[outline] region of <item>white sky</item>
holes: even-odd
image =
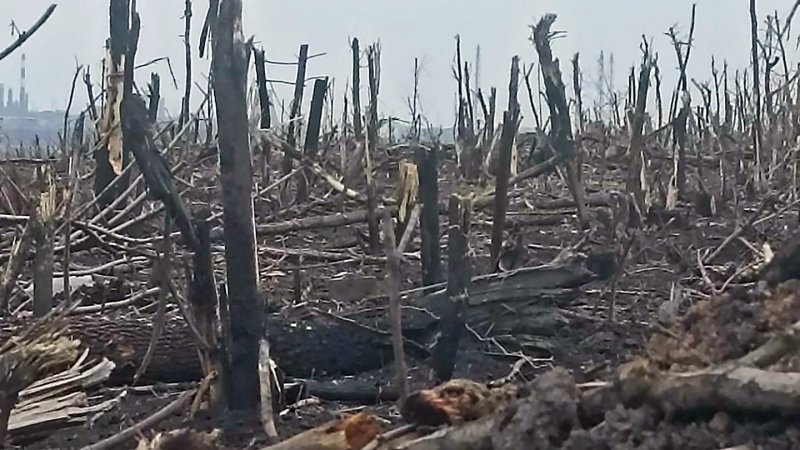
[[[548,11],[559,15],[554,28],[568,32],[566,37],[555,42],[554,49],[566,70],[575,51],[581,51],[587,95],[591,95],[599,51],[615,54],[617,87],[623,87],[629,66],[640,59],[639,45],[643,34],[653,38],[665,77],[665,91],[674,86],[675,54],[664,32],[676,23],[683,32],[688,31],[692,0],[404,0],[244,0],[244,28],[265,48],[268,60],[294,60],[300,43],[310,43],[310,54],[324,52],[328,55],[310,61],[308,76],[327,75],[336,78],[337,104],[341,108],[341,93],[350,75],[349,38],[359,36],[362,46],[379,39],[382,45],[382,112],[407,116],[406,98],[413,92],[413,59],[418,56],[423,63],[421,91],[425,114],[431,122],[449,125],[452,121],[455,84],[451,71],[455,34],[461,34],[464,57],[472,61],[478,44],[482,48],[481,83],[485,90],[494,85],[500,90],[499,106],[504,104],[511,56],[519,55],[523,62],[535,61],[535,53],[528,39],[528,26]],[[95,82],[99,74],[104,42],[108,32],[108,0],[61,0],[51,20],[17,52],[0,63],[0,81],[18,91],[20,51],[27,53],[27,84],[33,109],[63,109],[67,102],[69,87],[76,63],[91,65]],[[711,55],[729,62],[732,69],[745,67],[750,59],[748,0],[698,0],[696,40],[689,68],[690,77],[709,79]],[[182,35],[184,0],[138,0],[142,23],[138,62],[168,55],[180,86],[184,77]],[[13,19],[21,29],[27,29],[51,2],[47,0],[3,0],[0,10],[0,25],[6,28],[0,35],[0,47],[12,41],[9,25]],[[177,113],[182,87],[175,89],[165,64],[139,71],[136,78],[141,87],[147,83],[152,68],[160,72],[163,92],[171,113]],[[192,48],[196,55],[198,36],[209,0],[194,0]],[[759,16],[776,11],[785,18],[794,0],[759,0]],[[294,67],[269,66],[268,77],[293,81]],[[194,78],[202,82],[208,71],[208,61],[195,61]],[[288,100],[292,87],[275,85],[280,95]],[[83,88],[76,97],[76,105],[86,102]],[[798,53],[793,45],[789,50],[792,58]],[[195,90],[194,101],[201,96]]]

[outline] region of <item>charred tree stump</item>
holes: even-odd
[[[495,270],[499,270],[499,257],[503,242],[503,238],[506,216],[508,205],[508,190],[512,159],[512,154],[517,126],[517,114],[512,111],[505,112],[500,144],[500,149],[497,172],[496,173],[496,182],[493,217],[493,222],[491,234],[491,259]]]
[[[315,161],[319,145],[319,138],[322,116],[328,81],[327,77],[315,81],[312,97],[306,135],[305,134],[304,155],[311,161]],[[308,184],[313,178],[313,172],[309,167],[305,167],[303,173],[298,180],[296,199],[296,203],[300,203],[305,202],[308,198]]]
[[[265,53],[263,49],[254,49],[254,60],[257,84],[258,88],[260,107],[260,129],[269,129],[271,125],[270,102],[267,84],[265,58]]]
[[[119,73],[123,71],[123,58],[128,47],[129,33],[129,21],[130,13],[129,0],[110,0],[109,8],[110,26],[110,36],[108,47],[110,67],[107,68],[108,72],[109,87],[106,91],[106,108],[103,112],[102,121],[112,124],[120,118],[114,116],[121,112],[113,106],[118,103],[116,96],[123,95],[110,80],[114,77],[119,77]],[[112,159],[119,157],[112,154],[111,135],[108,140],[98,149],[94,153],[96,164],[95,175],[93,185],[94,193],[98,198],[98,205],[102,207],[107,206],[116,199],[118,193],[124,190],[123,183],[116,180],[118,172],[112,163]],[[113,182],[114,186],[110,187]]]
[[[429,149],[422,146],[417,146],[415,153],[418,170],[420,199],[422,203],[422,209],[420,217],[421,250],[422,268],[422,286],[429,286],[442,281],[440,247],[440,233],[438,195],[438,150],[435,145]]]
[[[390,318],[393,352],[396,371],[397,387],[400,397],[400,402],[404,401],[408,393],[407,367],[405,358],[402,327],[400,296],[400,255],[396,246],[391,214],[387,213],[384,217],[384,243],[387,260],[386,275],[389,298]]]
[[[222,0],[213,40],[212,71],[219,131],[218,140],[223,200],[225,251],[227,279],[227,295],[230,312],[231,347],[227,349],[231,364],[230,383],[231,391],[226,397],[232,409],[243,409],[257,406],[259,387],[258,365],[259,361],[259,341],[263,334],[263,307],[257,287],[258,279],[252,197],[252,172],[247,112],[247,51],[242,29],[242,0]],[[299,110],[299,101],[294,110]]]
[[[433,352],[432,366],[437,382],[443,382],[452,378],[461,337],[465,324],[464,311],[468,296],[468,290],[470,279],[470,262],[468,256],[468,236],[470,224],[471,202],[454,194],[449,199],[449,216],[450,226],[449,231],[448,260],[447,303],[443,309],[444,313],[441,320],[441,333]]]
[[[551,34],[550,29],[557,16],[553,14],[547,14],[533,28],[533,40],[538,54],[552,121],[551,134],[551,140],[556,150],[566,162],[569,189],[575,201],[581,226],[585,228],[589,226],[589,219],[587,207],[585,203],[585,194],[575,149],[568,104],[558,59],[554,59],[550,45]]]
[[[649,49],[646,43],[643,49],[643,57],[639,76],[635,107],[631,125],[631,137],[629,149],[630,164],[626,186],[628,192],[632,194],[636,202],[634,210],[645,212],[645,188],[642,178],[645,162],[643,129],[645,121],[645,116],[650,80],[650,75],[653,63]]]
[[[160,104],[160,76],[156,73],[151,73],[151,81],[149,85],[149,97],[148,114],[149,118],[152,123],[156,123],[158,119],[158,112]]]
[[[35,317],[43,317],[51,311],[53,306],[53,274],[54,252],[54,221],[56,213],[56,193],[49,167],[36,168],[40,190],[36,203],[35,211],[32,215],[32,226],[34,246],[33,277],[34,294],[33,299],[33,313]]]
[[[308,44],[302,44],[299,51],[294,93],[291,105],[286,143],[286,147],[293,149],[296,147],[297,137],[297,119],[300,115],[302,106],[308,56]],[[292,171],[293,165],[293,158],[285,148],[282,166],[283,174],[286,175]],[[287,183],[284,188],[289,185]]]
[[[376,156],[378,145],[378,114],[377,105],[379,89],[380,75],[379,49],[376,44],[369,48],[368,54],[369,87],[370,99],[368,131],[368,144],[364,159],[367,184],[367,206],[368,212],[367,217],[370,248],[373,255],[380,252],[380,231],[377,213],[378,202],[375,181],[372,172],[372,159]]]
[[[353,71],[352,86],[353,124],[354,134],[357,141],[361,141],[363,138],[363,129],[361,113],[360,86],[360,51],[358,38],[353,38],[351,46],[352,52],[352,69]]]
[[[206,210],[201,213],[194,223],[198,239],[198,244],[193,256],[193,270],[191,276],[189,300],[192,307],[192,314],[198,331],[209,348],[205,349],[201,348],[199,352],[201,365],[204,377],[208,377],[215,373],[217,374],[216,381],[212,381],[209,391],[209,403],[212,410],[219,406],[224,390],[220,387],[225,385],[225,381],[220,378],[226,375],[221,359],[225,356],[218,333],[217,307],[218,301],[214,276],[210,236],[210,226],[208,219],[210,212]]]

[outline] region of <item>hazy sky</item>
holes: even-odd
[[[535,53],[529,41],[529,25],[549,11],[559,15],[554,28],[568,32],[566,37],[555,42],[554,49],[566,68],[574,52],[580,51],[586,79],[587,95],[591,95],[599,51],[615,54],[618,87],[624,83],[629,65],[640,60],[639,46],[642,34],[652,37],[669,87],[674,84],[675,55],[664,32],[676,23],[684,33],[688,30],[692,0],[404,0],[244,0],[244,28],[266,51],[268,60],[294,60],[300,43],[308,43],[312,54],[326,51],[327,55],[310,61],[308,76],[325,75],[336,77],[337,103],[341,107],[341,92],[350,77],[349,38],[358,36],[363,45],[379,39],[382,45],[382,112],[407,116],[406,99],[413,90],[413,59],[418,56],[422,62],[421,94],[425,112],[430,121],[447,124],[451,122],[455,84],[451,70],[455,34],[461,34],[464,57],[474,61],[475,45],[482,46],[481,85],[498,87],[504,105],[511,56],[519,55],[524,63],[535,60]],[[94,80],[98,81],[104,42],[108,32],[108,0],[61,0],[52,18],[22,49],[27,55],[27,81],[32,108],[64,108],[76,62],[91,65]],[[689,68],[691,77],[708,79],[711,56],[728,61],[733,69],[745,67],[749,60],[749,20],[747,0],[698,0],[696,40]],[[184,0],[138,0],[142,23],[138,62],[168,55],[180,85],[184,76],[182,36]],[[26,30],[52,1],[38,0],[3,0],[0,10],[0,24],[6,30],[0,34],[0,47],[12,41],[9,24],[13,21]],[[175,89],[165,63],[137,72],[137,81],[144,87],[152,70],[159,71],[168,108],[176,114],[182,89]],[[20,50],[0,63],[0,81],[18,90]],[[209,0],[194,0],[192,48],[196,55],[198,36]],[[785,18],[794,0],[759,0],[760,16],[776,11]],[[268,66],[269,78],[293,80],[294,67]],[[209,61],[195,61],[194,78],[204,84]],[[289,86],[275,85],[280,95],[288,99],[292,92]],[[86,102],[83,89],[76,97],[77,105]],[[194,99],[201,97],[195,90]]]

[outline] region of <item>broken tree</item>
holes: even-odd
[[[252,172],[247,111],[247,49],[242,30],[242,0],[222,0],[213,40],[212,73],[218,120],[219,136],[218,142],[223,198],[225,251],[227,282],[227,297],[230,310],[230,324],[223,324],[223,329],[229,328],[233,347],[228,349],[230,361],[229,406],[235,409],[254,407],[258,404],[259,380],[258,371],[260,342],[263,330],[262,301],[259,296],[252,195]]]

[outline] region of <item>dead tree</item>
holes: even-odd
[[[395,238],[392,223],[392,215],[387,211],[383,218],[384,244],[387,259],[386,276],[390,306],[390,322],[394,360],[396,370],[397,386],[401,405],[407,396],[408,392],[407,368],[405,358],[401,317],[400,288],[400,269],[401,257],[395,242]]]
[[[508,203],[508,191],[514,144],[517,131],[519,108],[513,96],[515,92],[514,85],[519,73],[518,66],[518,57],[515,56],[512,65],[512,72],[511,81],[512,87],[509,102],[509,110],[504,113],[503,127],[500,142],[498,165],[496,173],[496,182],[493,221],[491,236],[491,259],[493,265],[497,271],[498,260],[503,241],[503,234]]]
[[[308,44],[302,44],[299,51],[294,93],[290,111],[288,128],[282,166],[283,174],[286,175],[292,171],[293,163],[293,159],[286,148],[294,149],[296,147],[297,135],[297,120],[301,113],[308,56]]]
[[[160,76],[156,73],[151,73],[151,81],[149,85],[149,101],[148,112],[149,118],[151,122],[156,123],[158,119],[158,112],[161,98],[160,97]]]
[[[628,151],[630,162],[626,186],[627,190],[634,198],[636,203],[634,208],[641,212],[645,212],[645,191],[648,187],[644,185],[645,149],[645,140],[643,132],[646,116],[645,117],[651,71],[653,66],[652,57],[646,40],[642,47],[643,57],[639,75],[638,85],[635,108],[631,118],[631,137]]]
[[[358,38],[354,38],[351,45],[352,51],[352,69],[353,73],[352,86],[353,123],[355,139],[360,142],[363,138],[363,129],[361,113],[360,86],[360,51]]]
[[[582,92],[582,81],[583,75],[582,75],[579,61],[580,55],[579,53],[575,53],[572,61],[573,69],[573,89],[575,97],[576,107],[576,114],[578,122],[578,132],[583,134],[584,126],[584,118]]]
[[[114,181],[122,171],[124,163],[123,150],[121,143],[121,131],[119,130],[121,97],[123,96],[122,85],[119,74],[123,72],[123,60],[128,50],[130,6],[129,0],[110,0],[109,12],[110,22],[110,37],[108,43],[108,67],[105,75],[108,80],[106,84],[104,108],[101,118],[100,129],[106,132],[99,149],[95,151],[96,167],[94,181],[94,192],[97,197],[99,206],[107,206],[115,199],[123,184],[122,180]],[[114,187],[108,186],[114,182]]]
[[[190,280],[189,300],[192,306],[193,319],[202,338],[209,347],[199,349],[200,361],[204,377],[211,377],[215,371],[218,375],[218,379],[212,380],[209,390],[209,403],[212,410],[220,406],[225,390],[222,388],[228,380],[223,378],[229,374],[224,361],[224,349],[218,333],[219,327],[217,312],[218,299],[216,293],[216,286],[213,269],[210,235],[210,225],[208,219],[210,212],[206,210],[200,213],[193,223],[198,237],[198,245],[193,255],[193,268]]]
[[[751,46],[751,59],[753,78],[753,107],[755,116],[752,126],[752,141],[756,164],[755,170],[753,178],[755,187],[759,190],[763,188],[763,181],[764,173],[761,150],[762,136],[762,118],[761,103],[762,105],[761,93],[758,50],[758,18],[757,13],[756,0],[750,0]]]
[[[532,40],[535,45],[538,55],[551,117],[551,141],[556,150],[566,162],[568,185],[577,206],[578,218],[581,226],[585,228],[589,226],[589,219],[587,207],[584,200],[585,195],[580,172],[580,167],[576,155],[568,104],[558,59],[554,60],[550,46],[551,34],[550,29],[557,16],[553,14],[547,14],[532,29]]]
[[[380,47],[375,44],[369,47],[368,55],[369,91],[370,96],[369,117],[367,133],[368,145],[364,156],[367,185],[367,201],[368,217],[367,215],[370,248],[373,254],[380,252],[379,221],[377,214],[378,203],[375,180],[372,174],[372,159],[376,156],[378,145],[378,98],[380,82]]]
[[[263,49],[253,49],[256,78],[258,88],[260,107],[260,129],[269,129],[271,125],[270,103],[266,72],[265,57],[265,53]]]
[[[37,168],[37,181],[40,191],[37,196],[35,209],[32,214],[32,228],[34,244],[33,281],[34,288],[33,311],[35,317],[43,317],[52,310],[53,302],[54,227],[54,221],[56,213],[56,195],[54,182],[50,167]],[[69,286],[64,286],[65,290],[69,290]]]
[[[319,145],[319,137],[321,128],[322,116],[327,89],[328,81],[327,77],[315,81],[312,97],[303,153],[311,161],[315,161]],[[296,198],[296,203],[300,203],[305,202],[308,198],[308,184],[313,178],[313,172],[309,167],[305,167],[303,172],[298,180]]]
[[[221,0],[213,41],[212,69],[218,128],[218,142],[223,200],[225,252],[227,281],[227,297],[230,313],[230,322],[222,327],[230,330],[232,347],[227,349],[230,360],[230,392],[227,399],[232,409],[243,409],[257,406],[259,399],[259,343],[263,333],[263,304],[258,291],[258,278],[252,196],[252,172],[247,112],[247,49],[242,30],[242,0]]]
[[[470,225],[471,203],[469,199],[452,194],[449,201],[449,217],[450,223],[448,249],[448,271],[446,296],[441,307],[441,334],[435,346],[431,365],[438,382],[446,381],[452,378],[461,337],[466,322],[464,317],[470,280],[470,262],[468,254],[468,238]]]
[[[420,199],[422,203],[420,222],[422,281],[423,287],[439,283],[442,279],[441,268],[438,193],[438,149],[435,145],[430,148],[417,146],[415,154],[418,171]]]
[[[191,34],[192,4],[192,0],[185,0],[184,21],[185,22],[183,39],[184,43],[185,63],[186,74],[185,77],[184,94],[182,100],[181,112],[178,124],[178,128],[182,128],[185,123],[189,120],[190,97],[192,81],[192,58],[190,38]]]

